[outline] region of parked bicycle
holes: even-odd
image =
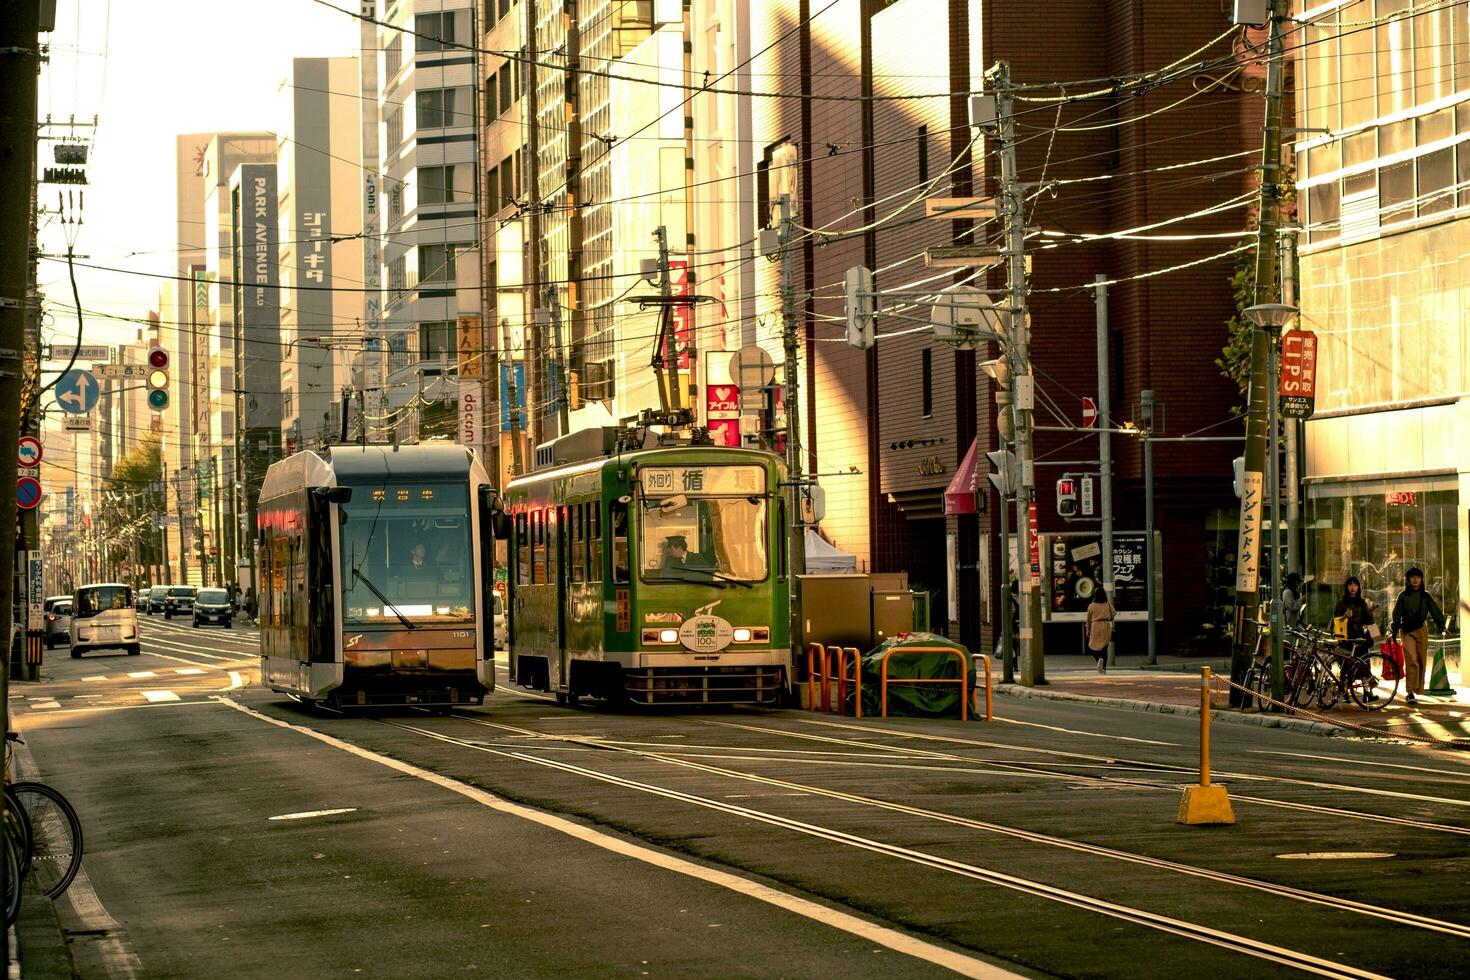
[[[65,892],[79,871],[83,852],[82,828],[75,810],[60,792],[40,782],[30,781],[11,782],[13,744],[24,743],[18,733],[6,732],[4,805],[7,925],[16,919],[23,889],[29,888],[54,900]]]

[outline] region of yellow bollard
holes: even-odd
[[[1220,825],[1235,824],[1235,819],[1226,788],[1210,784],[1210,691],[1211,669],[1206,665],[1202,670],[1201,697],[1200,783],[1184,788],[1177,815],[1177,823],[1189,825]]]

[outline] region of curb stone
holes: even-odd
[[[1134,699],[1116,698],[1043,690],[1016,685],[999,684],[994,687],[995,693],[1020,698],[1075,702],[1126,710],[1198,717],[1200,707]],[[1349,730],[1332,724],[1265,714],[1245,714],[1226,709],[1215,709],[1212,713],[1212,720],[1235,724],[1282,729],[1325,736],[1343,736],[1352,734]]]

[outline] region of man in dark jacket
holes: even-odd
[[[1393,637],[1402,642],[1408,703],[1416,703],[1416,694],[1422,691],[1425,659],[1427,654],[1428,634],[1427,623],[1432,620],[1439,631],[1444,632],[1446,625],[1445,617],[1435,601],[1423,588],[1423,570],[1414,566],[1406,573],[1406,590],[1399,595],[1392,612],[1391,627]]]

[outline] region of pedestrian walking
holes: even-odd
[[[1407,691],[1406,701],[1411,704],[1416,703],[1416,695],[1423,690],[1423,679],[1428,640],[1428,622],[1433,621],[1440,633],[1446,629],[1446,619],[1433,597],[1423,589],[1424,573],[1419,567],[1411,567],[1406,575],[1404,592],[1399,595],[1392,612],[1391,629],[1393,638],[1402,643]]]
[[[1342,636],[1348,641],[1359,645],[1370,644],[1377,634],[1374,610],[1361,594],[1361,584],[1357,576],[1351,576],[1344,582],[1344,591],[1334,610],[1334,619],[1345,621]]]
[[[247,588],[244,601],[247,614],[252,621],[256,619],[256,598],[253,586]]]
[[[1281,594],[1281,618],[1284,629],[1302,626],[1305,603],[1304,598],[1304,583],[1301,575],[1296,572],[1289,572],[1284,581]]]
[[[1088,651],[1097,661],[1097,672],[1106,673],[1107,650],[1112,637],[1113,622],[1117,613],[1109,600],[1104,587],[1100,585],[1095,588],[1086,612],[1084,624]]]

